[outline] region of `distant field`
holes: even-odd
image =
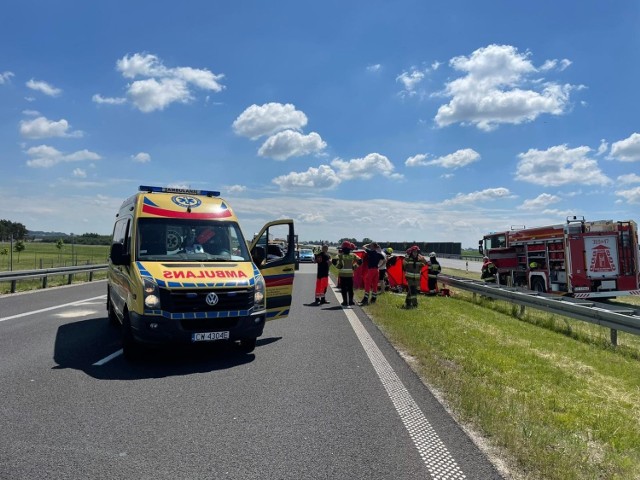
[[[63,248],[58,249],[55,243],[24,242],[25,249],[19,253],[14,250],[12,253],[0,254],[0,271],[37,269],[89,264],[102,264],[106,263],[109,250],[109,246],[76,245],[64,244]],[[7,242],[0,242],[0,252],[9,251],[11,245]],[[11,266],[11,256],[13,261]]]
[[[108,246],[75,245],[65,244],[62,249],[58,249],[54,243],[24,242],[25,248],[21,253],[15,252],[0,255],[0,272],[41,269],[86,265],[106,264],[109,248]],[[25,291],[41,288],[42,280],[22,280],[17,283],[17,291]],[[49,278],[47,283],[49,287],[63,285],[68,283],[68,276],[57,275]],[[73,283],[88,281],[89,274],[74,274]],[[11,286],[10,282],[0,282],[0,294],[9,293]],[[9,252],[10,244],[5,242],[0,242],[0,253],[4,251]],[[106,279],[106,273],[98,272],[93,275],[93,280]]]

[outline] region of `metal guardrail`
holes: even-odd
[[[467,279],[448,276],[440,274],[438,280],[448,285],[488,297],[513,303],[521,306],[522,315],[526,306],[554,314],[560,315],[595,324],[611,329],[611,343],[617,346],[617,330],[624,331],[636,335],[640,335],[640,313],[632,308],[555,295],[542,293]]]
[[[38,278],[42,278],[42,288],[47,288],[48,278],[52,276],[64,275],[68,275],[68,284],[72,284],[74,274],[89,272],[89,281],[92,281],[94,272],[108,269],[106,264],[100,265],[89,265],[43,269],[0,272],[0,282],[11,282],[11,293],[15,293],[18,281]]]

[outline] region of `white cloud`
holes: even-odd
[[[424,78],[424,73],[414,68],[409,72],[404,72],[397,77],[396,76],[396,81],[403,84],[404,89],[400,94],[412,96],[416,94],[416,90],[417,86],[421,83]]]
[[[452,199],[446,200],[441,204],[445,205],[466,204],[470,204],[478,202],[492,201],[497,199],[514,198],[509,189],[502,187],[497,187],[469,193],[465,194],[459,193]]]
[[[549,205],[561,201],[560,197],[550,194],[544,193],[533,199],[524,200],[523,204],[518,207],[519,209],[528,210],[535,210],[540,211],[544,209]]]
[[[338,159],[333,160],[331,164],[338,172],[339,178],[344,180],[357,179],[369,179],[376,175],[379,175],[395,179],[400,179],[404,177],[400,174],[394,173],[394,166],[386,156],[376,153],[371,153],[363,158],[357,158],[349,161],[345,161]]]
[[[229,186],[226,190],[230,193],[241,193],[247,190],[246,186],[245,186],[237,184],[235,185]]]
[[[621,184],[629,184],[640,183],[640,175],[631,173],[633,174],[628,174],[622,175],[617,177],[617,182]]]
[[[604,154],[608,149],[608,143],[604,140],[606,139],[602,139],[597,151],[597,155],[600,156]]]
[[[92,100],[94,103],[101,104],[118,105],[126,103],[126,98],[120,97],[104,97],[99,94],[92,95]]]
[[[134,162],[141,163],[147,163],[151,161],[151,155],[145,152],[140,152],[135,155],[132,155],[131,158],[132,158]]]
[[[635,188],[627,190],[616,191],[615,194],[623,198],[627,203],[632,204],[640,204],[640,187],[635,187]]]
[[[72,173],[74,177],[81,178],[86,178],[87,174],[85,170],[79,168],[75,168]]]
[[[292,172],[288,174],[274,178],[272,182],[277,185],[283,190],[304,189],[329,189],[334,188],[341,183],[341,180],[333,169],[327,165],[321,165],[317,168],[311,167],[305,172]]]
[[[190,67],[167,68],[156,55],[136,53],[132,55],[127,55],[116,61],[116,68],[127,79],[145,78],[131,82],[127,87],[127,94],[132,103],[141,111],[147,113],[164,109],[173,103],[188,103],[194,99],[193,87],[208,91],[219,92],[225,88],[220,82],[225,75],[217,75],[206,69],[197,69]],[[97,104],[120,104],[125,103],[125,99],[117,97],[104,97],[98,93],[91,98]]]
[[[159,81],[154,78],[134,82],[129,86],[128,94],[133,104],[141,111],[146,113],[158,110],[162,110],[174,102],[187,103],[192,99],[188,85],[184,82],[178,79],[164,78]]]
[[[27,87],[33,90],[38,91],[45,94],[45,95],[55,97],[61,94],[62,90],[58,88],[54,87],[46,82],[42,81],[37,81],[31,78],[26,84]]]
[[[5,72],[0,73],[0,85],[10,82],[11,78],[15,75],[13,73],[9,71],[5,71]]]
[[[255,140],[263,136],[269,136],[283,130],[301,130],[307,123],[307,117],[303,112],[296,110],[295,106],[291,104],[269,103],[260,106],[253,104],[240,114],[233,123],[233,128],[236,134]]]
[[[83,137],[83,131],[75,131],[69,132],[70,125],[68,123],[64,118],[57,121],[48,120],[47,118],[41,116],[31,120],[24,120],[20,122],[20,133],[24,138],[36,139],[54,137]]]
[[[323,141],[319,134],[315,132],[305,135],[293,130],[286,130],[277,133],[269,137],[259,149],[258,155],[272,158],[276,160],[285,160],[288,158],[302,156],[322,151],[326,146],[326,142]]]
[[[102,158],[97,154],[87,150],[82,150],[66,155],[54,148],[46,145],[42,145],[29,148],[26,153],[32,158],[26,162],[28,167],[41,168],[50,168],[60,163],[69,162],[90,161],[99,160]]]
[[[315,225],[320,224],[327,223],[328,221],[325,214],[321,212],[305,212],[297,216],[297,221],[301,223],[311,224]]]
[[[380,64],[374,64],[366,67],[367,71],[373,73],[378,72],[382,69],[382,65]]]
[[[585,146],[570,149],[565,145],[558,145],[543,151],[532,149],[517,156],[521,159],[517,166],[516,179],[534,184],[546,186],[557,186],[569,184],[604,185],[611,183],[610,179],[601,171],[596,160],[589,158],[590,148]]]
[[[609,157],[624,162],[631,162],[640,161],[640,134],[634,132],[629,138],[612,143],[611,150]]]
[[[440,106],[435,118],[436,123],[441,127],[457,123],[476,125],[480,130],[491,131],[501,123],[518,124],[534,120],[541,114],[561,115],[568,108],[569,94],[574,87],[570,85],[561,85],[551,82],[543,83],[538,91],[527,88],[527,76],[538,72],[528,58],[530,53],[519,53],[515,47],[495,44],[474,51],[469,57],[461,56],[453,58],[450,62],[451,67],[466,75],[449,82],[446,86],[444,94],[452,98],[448,104]]]
[[[477,161],[480,159],[480,154],[472,149],[468,148],[466,149],[462,149],[450,154],[431,160],[427,160],[428,156],[427,154],[419,154],[409,158],[405,161],[405,165],[409,167],[418,166],[429,166],[431,165],[454,169],[460,168]]]

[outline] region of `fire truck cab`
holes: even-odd
[[[571,295],[578,298],[615,297],[629,295],[640,295],[640,269],[637,226],[633,220],[615,222],[611,220],[585,221],[584,217],[572,216],[563,224],[531,228],[514,228],[509,231],[487,234],[479,243],[479,252],[489,257],[498,269],[498,280],[500,284],[512,286],[523,286],[539,292],[557,292]]]

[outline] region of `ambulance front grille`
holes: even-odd
[[[253,289],[215,290],[198,289],[194,290],[172,290],[160,288],[161,309],[173,313],[196,312],[228,311],[249,310],[253,305],[254,296]],[[207,303],[207,295],[213,292],[217,295],[217,302],[214,306]]]

